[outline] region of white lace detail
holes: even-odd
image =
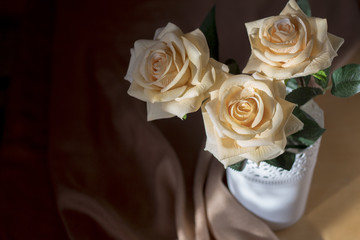
[[[302,152],[296,155],[295,161],[290,171],[285,170],[268,164],[262,161],[259,166],[255,162],[248,160],[243,171],[241,173],[244,177],[250,181],[260,182],[266,184],[278,184],[291,182],[300,180],[304,176],[306,171],[311,168],[316,161],[318,151],[321,140],[321,137],[311,146]],[[324,114],[322,109],[313,101],[310,101],[300,108],[310,115],[318,122],[320,126],[324,127]]]

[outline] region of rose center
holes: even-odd
[[[253,121],[256,116],[257,109],[257,105],[256,101],[252,98],[248,98],[244,99],[239,99],[231,101],[228,106],[228,112],[230,116],[240,124],[246,126],[251,126],[252,121]]]
[[[271,41],[278,43],[288,43],[288,40],[292,39],[296,31],[296,28],[289,18],[283,18],[285,19],[281,19],[274,23],[273,28],[272,26],[269,30],[269,34],[271,39]]]
[[[167,63],[167,58],[165,53],[157,52],[154,53],[153,52],[150,58],[151,60],[149,65],[149,69],[154,81],[160,78],[166,69]]]

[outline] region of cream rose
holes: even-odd
[[[326,19],[311,17],[307,17],[302,11],[294,0],[290,0],[282,12],[277,16],[266,18],[245,24],[248,34],[252,50],[251,56],[243,72],[248,73],[260,72],[270,77],[281,80],[289,78],[309,75],[317,72],[330,66],[333,59],[337,55],[337,51],[343,42],[343,39],[335,36],[327,32],[327,23]]]
[[[221,86],[219,90],[212,91],[210,94],[210,99],[202,109],[204,122],[207,138],[205,150],[211,152],[225,167],[246,159],[258,162],[265,160],[273,159],[283,153],[287,142],[285,137],[301,130],[304,124],[292,114],[294,104],[284,100],[286,93],[285,84],[281,81],[273,81],[263,78],[259,73],[253,76],[243,75],[235,75],[228,78]]]
[[[215,84],[216,78],[222,75],[223,71],[227,72],[229,68],[209,57],[209,49],[205,37],[201,31],[197,29],[189,33],[185,34],[174,24],[170,23],[164,28],[158,29],[155,34],[154,40],[139,40],[135,42],[134,47],[131,51],[131,57],[129,67],[125,79],[131,82],[128,94],[143,101],[147,102],[148,121],[176,116],[181,118],[188,113],[197,111],[208,93],[209,88]]]

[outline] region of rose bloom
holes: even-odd
[[[169,22],[166,27],[157,30],[155,34],[154,40],[139,40],[135,42],[134,47],[131,51],[131,57],[129,67],[125,79],[131,82],[128,94],[143,101],[147,102],[148,121],[176,116],[182,118],[188,113],[197,111],[200,107],[202,102],[208,94],[209,88],[213,86],[218,78],[227,72],[228,67],[210,58],[209,50],[206,39],[202,32],[198,29],[186,34],[183,33],[178,27]]]
[[[309,75],[317,72],[330,66],[333,59],[337,54],[337,52],[344,40],[327,32],[327,23],[326,19],[311,17],[307,17],[302,11],[294,0],[290,0],[282,12],[277,16],[266,18],[245,24],[248,34],[252,50],[250,58],[243,72],[248,73],[260,72],[270,77],[281,80],[289,78]]]
[[[210,94],[210,99],[202,109],[203,116],[207,138],[205,150],[210,152],[226,167],[246,159],[259,163],[260,161],[272,159],[283,153],[287,142],[286,137],[302,129],[303,123],[292,114],[295,105],[285,100],[286,90],[285,84],[281,81],[274,81],[263,78],[259,73],[251,76],[241,74],[229,77],[221,86],[219,90],[212,91]]]

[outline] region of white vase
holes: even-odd
[[[296,155],[296,158],[292,170],[288,171],[270,165],[262,161],[259,166],[255,163],[248,160],[242,172],[227,167],[226,173],[228,186],[230,191],[241,204],[246,208],[265,221],[273,230],[277,230],[285,228],[293,224],[299,220],[303,214],[305,209],[314,169],[316,162],[321,140],[321,137],[311,146],[304,151]],[[324,115],[322,110],[314,101],[310,101],[300,108],[306,112],[316,120],[320,126],[324,127]]]

